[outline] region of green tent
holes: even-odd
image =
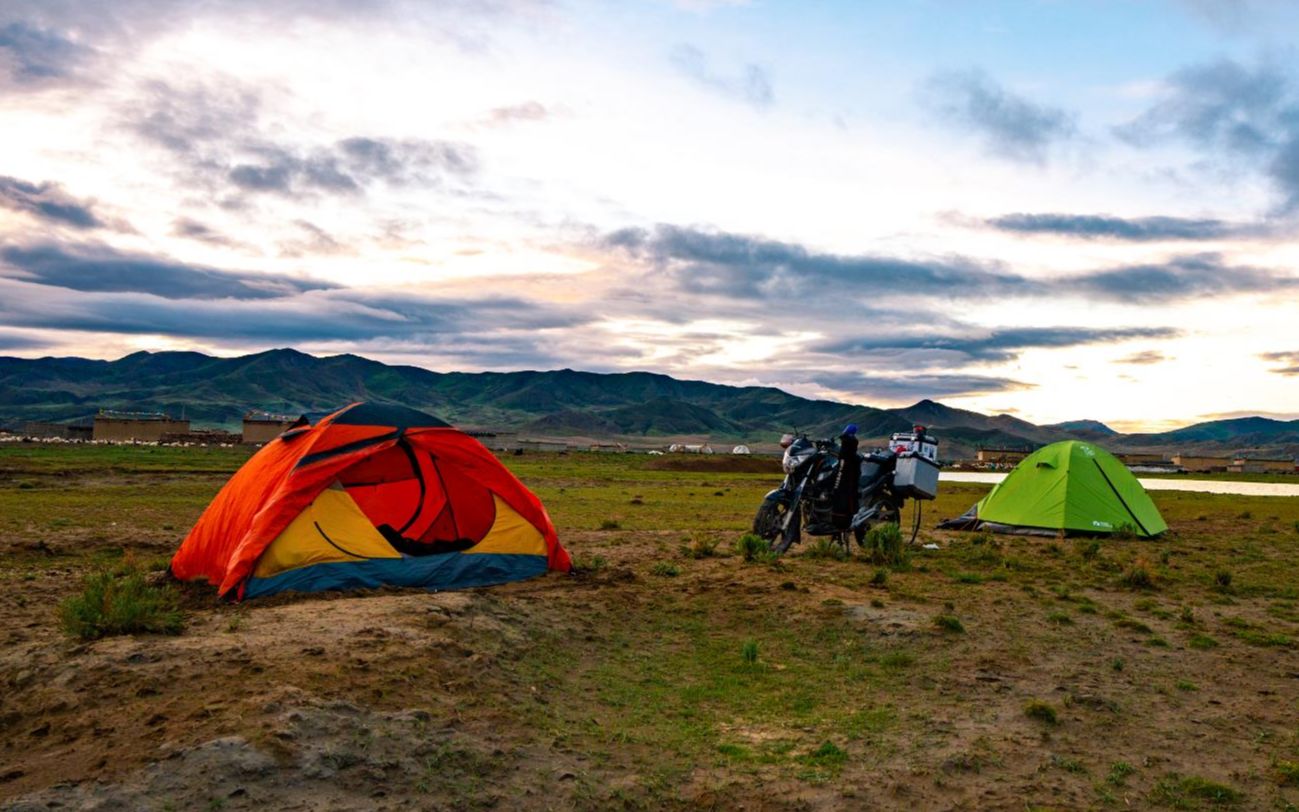
[[[962,517],[943,523],[940,527],[963,529],[986,528],[1002,532],[1050,532],[1111,533],[1125,528],[1142,537],[1154,537],[1167,530],[1167,525],[1145,490],[1129,470],[1110,453],[1092,444],[1079,441],[1062,441],[1043,447],[1027,457]]]

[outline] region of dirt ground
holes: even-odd
[[[195,471],[118,461],[106,472],[91,458],[69,463],[0,459],[0,809],[884,809],[1293,808],[1299,801],[1299,578],[1292,563],[1299,536],[1299,499],[1154,494],[1173,532],[1159,541],[996,538],[932,531],[939,516],[958,514],[983,491],[977,486],[952,487],[925,515],[921,540],[908,565],[882,569],[859,554],[842,561],[807,542],[779,563],[746,562],[730,549],[772,476],[728,471],[662,472],[638,458],[532,457],[505,460],[541,495],[584,573],[454,593],[378,592],[281,597],[237,605],[219,604],[203,586],[185,586],[186,628],[179,636],[140,635],[79,642],[61,632],[57,608],[88,571],[129,559],[158,570],[237,459]],[[1137,565],[1154,576],[1151,588],[1133,588],[1125,577]]]

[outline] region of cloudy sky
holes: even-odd
[[[533,369],[646,370],[878,405],[904,405],[922,398],[1044,422],[1096,417],[1124,429],[1155,429],[1239,412],[1299,416],[1299,52],[1299,5],[1278,0],[882,0],[876,2],[473,0],[4,0],[0,23],[0,355],[117,357],[137,350],[192,349],[231,355],[286,345],[317,354],[347,352],[439,370]]]

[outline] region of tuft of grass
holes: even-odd
[[[672,563],[665,561],[659,561],[652,566],[650,572],[654,575],[664,577],[677,577],[681,572],[679,567]]]
[[[1219,570],[1214,577],[1216,588],[1223,591],[1229,590],[1232,584],[1233,576],[1231,572],[1227,570]]]
[[[743,661],[749,665],[755,665],[758,660],[759,651],[757,642],[753,640],[745,640],[741,647],[741,656]]]
[[[735,547],[736,553],[742,556],[743,560],[747,562],[757,561],[770,552],[767,542],[757,535],[752,533],[745,533],[736,540]]]
[[[1178,690],[1186,692],[1193,692],[1198,691],[1198,686],[1194,683],[1184,679],[1176,681],[1175,686]]]
[[[837,766],[843,764],[847,758],[847,753],[835,744],[826,740],[821,746],[803,759],[807,763],[819,766]]]
[[[884,523],[871,528],[863,539],[861,545],[874,565],[904,566],[908,563],[909,555],[903,541],[902,533],[898,525],[893,523]]]
[[[1138,557],[1128,568],[1119,579],[1121,584],[1131,589],[1138,590],[1156,589],[1155,577],[1150,565],[1144,558]]]
[[[882,667],[888,670],[900,670],[911,667],[915,662],[915,657],[910,652],[900,651],[891,651],[880,656],[879,663]]]
[[[608,561],[604,556],[598,555],[588,557],[574,556],[572,560],[573,571],[579,574],[600,572],[608,567]]]
[[[1081,558],[1088,561],[1096,559],[1101,551],[1101,542],[1097,539],[1093,538],[1091,539],[1081,540],[1075,543],[1075,550]]]
[[[1053,706],[1048,703],[1038,700],[1033,700],[1025,705],[1025,713],[1029,718],[1044,722],[1049,725],[1054,725],[1058,724],[1058,719],[1057,712]]]
[[[954,614],[946,613],[934,616],[933,621],[934,625],[939,629],[945,632],[958,633],[964,633],[965,629],[961,621]]]
[[[1110,664],[1112,671],[1120,672],[1124,669],[1125,663],[1123,659],[1115,657],[1111,660]]]
[[[1214,648],[1219,645],[1215,639],[1202,633],[1192,634],[1188,641],[1189,648],[1200,650],[1205,650]]]
[[[683,547],[683,554],[687,557],[693,559],[702,559],[716,556],[716,550],[718,545],[717,541],[700,536],[695,536],[690,545]]]
[[[1060,626],[1073,624],[1073,619],[1067,612],[1061,611],[1052,611],[1047,616],[1047,621],[1052,624]]]
[[[1274,765],[1277,773],[1277,783],[1282,786],[1299,786],[1299,762],[1284,760],[1277,760]]]
[[[1142,634],[1152,634],[1154,630],[1144,623],[1134,619],[1124,617],[1115,621],[1115,627],[1127,629]]]
[[[1197,776],[1184,776],[1174,773],[1169,773],[1157,783],[1151,791],[1150,798],[1157,803],[1178,808],[1187,808],[1200,801],[1219,806],[1235,805],[1244,799],[1244,794],[1230,786]]]
[[[1119,761],[1112,764],[1105,780],[1109,784],[1116,787],[1123,786],[1126,782],[1127,778],[1135,772],[1135,768],[1126,762]]]
[[[877,568],[873,574],[869,582],[871,586],[882,588],[886,586],[889,573],[887,569],[881,568]]]
[[[89,574],[84,578],[81,592],[64,600],[59,607],[63,630],[71,637],[88,640],[115,635],[143,633],[178,634],[183,630],[184,617],[179,607],[177,592],[169,586],[155,586],[148,583],[143,572],[133,569],[121,574],[102,569]]]
[[[608,531],[621,529],[621,525],[619,521],[611,519],[605,519],[600,522],[599,529],[603,531]]]
[[[965,572],[959,572],[954,576],[954,580],[958,583],[963,584],[970,584],[975,585],[984,583],[984,578],[977,573]]]
[[[849,559],[849,552],[842,546],[829,537],[820,537],[807,546],[803,554],[804,557],[814,559],[826,559],[842,561]]]

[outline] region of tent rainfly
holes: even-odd
[[[243,599],[287,591],[317,591],[394,585],[443,590],[498,584],[539,575],[549,570],[570,571],[571,563],[541,502],[477,440],[426,414],[402,406],[355,403],[310,424],[306,418],[264,446],[227,483],[199,519],[173,558],[169,570],[180,580],[205,579],[230,599]]]
[[[1140,537],[1154,537],[1168,529],[1152,500],[1132,473],[1110,453],[1092,444],[1079,441],[1062,441],[1043,447],[1024,459],[982,499],[961,517],[943,522],[939,528],[968,530],[985,529],[1000,532],[1054,535],[1059,532],[1105,534],[1126,530]]]

